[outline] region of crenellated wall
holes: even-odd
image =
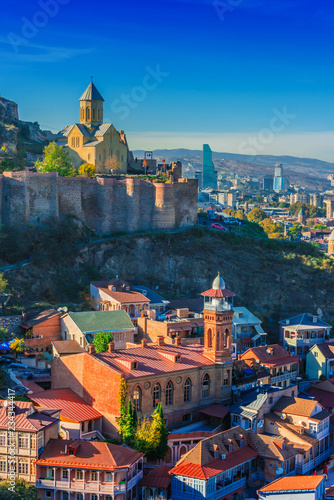
[[[38,224],[52,217],[57,218],[70,215],[77,217],[93,230],[101,234],[171,229],[180,227],[190,227],[196,224],[197,214],[197,179],[178,179],[171,183],[154,183],[134,178],[119,180],[112,178],[102,178],[90,179],[83,177],[59,177],[56,172],[38,173],[27,170],[20,172],[6,172],[0,176],[0,223],[6,226],[15,225]]]

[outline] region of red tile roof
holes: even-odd
[[[310,476],[295,476],[291,477],[287,476],[276,480],[260,489],[259,492],[280,492],[284,491],[307,490],[315,490],[324,479],[324,476],[320,475],[315,476],[313,475]]]
[[[149,303],[152,301],[145,296],[141,293],[135,290],[123,291],[112,291],[107,288],[101,287],[98,288],[107,295],[109,296],[116,301],[120,303]]]
[[[236,294],[226,289],[210,289],[206,291],[201,293],[202,296],[217,297],[217,298],[228,297],[232,297],[236,296]],[[204,310],[205,308],[205,302],[204,304]]]
[[[152,469],[147,476],[143,478],[141,482],[141,486],[148,487],[162,488],[166,488],[170,485],[171,477],[169,471],[173,468],[165,465]]]
[[[200,412],[213,417],[223,418],[229,413],[229,409],[225,406],[220,404],[217,404],[200,410]]]
[[[311,387],[304,392],[306,392],[312,396],[314,396],[319,403],[326,409],[330,409],[334,408],[334,392],[330,392],[322,389],[319,389],[315,387]]]
[[[54,424],[58,422],[58,419],[52,417],[35,411],[33,404],[30,402],[14,401],[15,411],[15,431],[21,431],[36,432]],[[7,408],[4,404],[5,400],[0,400],[0,429],[8,429],[8,425]]]
[[[51,389],[35,393],[29,396],[35,404],[50,409],[60,409],[61,411],[60,416],[75,422],[82,422],[97,419],[103,417],[100,413],[89,405],[72,391],[71,389]]]
[[[298,356],[294,356],[281,346],[277,344],[274,344],[266,346],[253,347],[249,349],[244,353],[240,355],[240,359],[248,359],[255,358],[259,359],[261,364],[265,365],[270,367],[279,366],[300,361],[300,359]]]
[[[146,347],[140,347],[112,352],[90,354],[108,365],[114,370],[119,373],[123,373],[125,378],[133,378],[147,376],[160,373],[168,373],[186,370],[214,364],[212,360],[203,355],[203,346],[199,345],[183,346],[166,345],[160,346],[156,344],[151,344]],[[131,369],[121,365],[116,360],[120,357],[125,360],[131,360],[136,359],[138,362],[138,369]],[[162,351],[168,354],[172,354],[181,355],[181,361],[173,363],[158,352]]]
[[[204,465],[196,464],[185,461],[179,465],[177,465],[169,472],[172,474],[200,479],[208,479],[225,471],[229,470],[258,456],[257,452],[248,446],[245,446],[237,450],[228,453],[225,459],[218,458],[211,461]]]
[[[51,439],[48,443],[36,464],[38,465],[79,467],[84,468],[98,470],[114,470],[120,468],[128,467],[143,457],[143,454],[135,450],[125,447],[103,442],[61,440]],[[66,444],[68,446],[75,445],[77,449],[75,456],[64,454]]]

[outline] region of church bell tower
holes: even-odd
[[[204,298],[204,350],[203,354],[217,363],[232,362],[232,331],[233,309],[233,301],[234,293],[226,289],[225,283],[219,272],[213,283],[211,289],[206,291],[201,294]]]
[[[104,100],[103,98],[95,86],[92,80],[89,85],[83,94],[80,99],[80,123],[86,126],[91,128],[99,126],[103,123],[103,104]]]

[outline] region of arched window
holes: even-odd
[[[212,330],[209,328],[207,332],[207,342],[208,348],[212,348]]]
[[[83,107],[81,110],[81,118],[83,122],[85,118],[85,110]]]
[[[209,397],[210,395],[210,378],[208,374],[205,374],[202,381],[202,397]]]
[[[140,387],[138,386],[136,386],[135,390],[134,390],[132,398],[134,407],[137,411],[141,411],[142,405],[142,392]]]
[[[92,115],[94,121],[96,118],[96,110],[97,109],[93,108],[92,113],[93,117]]]
[[[101,121],[101,109],[98,109],[98,121]]]
[[[161,388],[159,383],[156,383],[153,389],[152,398],[153,396],[153,408],[156,408],[158,404],[160,401]]]
[[[86,117],[87,121],[90,120],[90,115],[91,115],[90,111],[91,111],[89,107],[86,109]]]
[[[184,389],[184,402],[190,402],[191,400],[191,382],[190,378],[187,378],[185,382]]]
[[[166,405],[172,405],[173,403],[173,385],[171,381],[169,381],[166,386],[166,393],[165,391],[166,399]]]
[[[227,348],[228,346],[228,342],[229,332],[227,328],[224,333],[224,348]]]

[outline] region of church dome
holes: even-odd
[[[225,283],[223,279],[220,275],[220,272],[218,272],[218,274],[214,281],[213,280],[212,288],[216,290],[222,290],[226,288]]]

